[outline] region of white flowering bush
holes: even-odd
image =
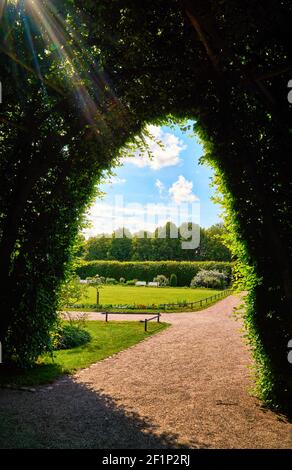
[[[222,289],[227,287],[228,281],[228,276],[223,272],[216,270],[200,270],[194,277],[191,282],[190,287],[194,288],[196,287],[217,288]]]
[[[169,285],[169,280],[166,276],[162,275],[157,275],[159,276],[154,277],[153,282],[158,282],[159,286],[160,286],[164,287]]]

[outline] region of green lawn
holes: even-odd
[[[38,364],[32,369],[25,372],[21,371],[9,371],[5,369],[3,365],[0,365],[1,374],[0,379],[0,384],[14,384],[18,386],[31,386],[39,384],[51,382],[59,376],[68,373],[72,373],[79,369],[87,366],[122,350],[134,345],[140,341],[162,330],[169,325],[165,323],[149,322],[148,327],[148,332],[144,333],[144,325],[138,321],[118,322],[86,321],[86,328],[90,333],[92,337],[91,341],[83,346],[68,350],[56,351],[53,359],[47,356],[40,359]]]
[[[100,290],[100,304],[105,305],[109,304],[116,305],[136,304],[137,305],[146,305],[170,303],[176,303],[184,301],[190,302],[194,302],[216,294],[221,291],[213,289],[199,289],[166,287],[162,288],[113,285],[106,286],[103,286]],[[96,289],[92,287],[87,287],[87,297],[84,297],[80,302],[80,304],[87,305],[94,305],[96,302]]]

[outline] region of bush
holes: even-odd
[[[176,274],[172,273],[170,277],[170,281],[169,283],[171,287],[176,287],[177,285],[177,278]]]
[[[222,272],[215,270],[201,270],[192,280],[190,286],[193,287],[197,287],[218,288],[222,288],[222,289],[226,287],[228,279],[226,274]]]
[[[131,279],[133,280],[126,281],[126,285],[133,286],[135,286],[136,282],[138,282],[138,279]]]
[[[115,285],[119,284],[118,283],[118,281],[114,278],[106,278],[106,284]]]
[[[99,288],[104,284],[105,284],[105,278],[101,276],[98,275],[100,274],[96,274],[96,275],[92,277],[88,277],[86,278],[87,284],[92,286],[98,289]]]
[[[153,280],[153,282],[158,282],[159,284],[159,286],[165,287],[169,285],[169,279],[165,276],[163,275],[160,275],[156,276]]]
[[[88,277],[92,277],[97,273],[101,276],[119,279],[123,277],[128,281],[136,279],[137,280],[142,279],[148,282],[153,280],[153,278],[161,274],[169,278],[172,273],[177,275],[177,286],[189,286],[192,279],[200,270],[213,270],[224,271],[230,279],[232,271],[232,263],[226,262],[217,262],[213,261],[203,262],[199,262],[155,261],[147,261],[143,262],[133,261],[129,262],[109,261],[94,261],[86,262],[82,261],[77,269],[77,273],[83,280]]]
[[[68,325],[62,325],[58,327],[54,334],[53,339],[53,348],[56,350],[71,349],[85,344],[91,340],[91,334],[79,326],[70,324]]]

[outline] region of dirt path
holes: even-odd
[[[250,362],[248,350],[243,344],[240,322],[231,317],[233,309],[240,301],[236,296],[230,296],[202,312],[163,315],[163,320],[173,324],[170,328],[131,348],[96,364],[72,377],[60,380],[50,387],[41,387],[34,393],[0,390],[0,415],[7,423],[5,435],[0,438],[0,447],[9,447],[114,448],[157,448],[182,446],[198,448],[292,448],[292,426],[272,412],[263,410],[257,400],[247,393],[251,383],[248,366]],[[101,318],[96,313],[92,317]]]

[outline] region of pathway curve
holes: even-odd
[[[0,419],[2,414],[7,421],[7,435],[0,437],[0,447],[6,447],[9,436],[10,446],[28,447],[95,448],[153,448],[176,447],[213,448],[292,448],[292,425],[270,411],[264,410],[257,399],[248,393],[251,383],[249,368],[250,362],[249,352],[243,341],[240,321],[236,321],[232,313],[241,300],[235,296],[231,296],[202,311],[194,313],[163,314],[163,320],[172,323],[171,327],[131,348],[81,371],[72,377],[65,377],[49,387],[39,387],[36,393],[0,390]],[[92,318],[100,318],[99,314],[93,314]]]

